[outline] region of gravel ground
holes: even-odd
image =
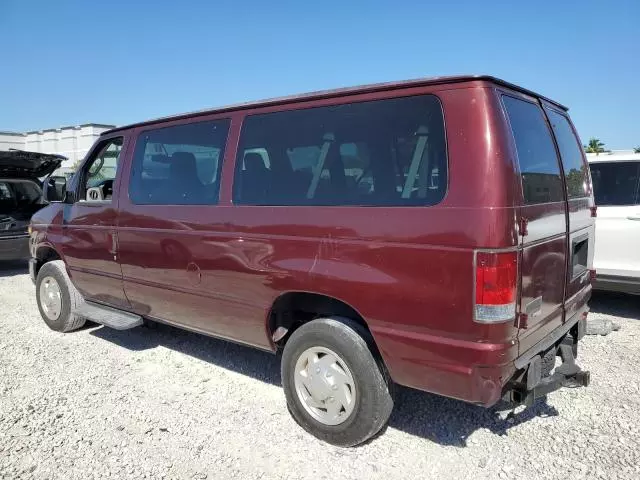
[[[407,389],[400,389],[394,414],[385,432],[362,447],[344,450],[323,444],[301,430],[288,415],[280,384],[278,359],[272,355],[163,326],[121,332],[94,326],[66,335],[48,330],[35,307],[34,288],[21,264],[0,265],[0,304],[4,311],[0,319],[0,478],[50,478],[79,479],[104,478],[358,478],[493,478],[640,478],[640,298],[598,295],[592,302],[592,316],[612,318],[622,329],[605,337],[586,336],[578,363],[592,372],[592,385],[586,389],[563,389],[507,422],[485,409]]]

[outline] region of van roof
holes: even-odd
[[[123,130],[162,122],[209,114],[283,104],[341,96],[403,88],[441,84],[458,83],[477,80],[486,81],[542,99],[555,105],[563,110],[568,111],[567,107],[546,97],[514,84],[489,75],[460,75],[452,76],[429,77],[411,80],[388,82],[325,90],[249,102],[241,103],[215,108],[162,117],[150,120],[129,124],[111,129],[101,133],[104,135]]]

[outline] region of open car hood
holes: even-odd
[[[61,163],[68,158],[55,154],[49,154],[17,150],[11,150],[9,151],[0,151],[0,177],[11,178],[28,178],[32,179],[45,177],[60,167]]]

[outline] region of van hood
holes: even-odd
[[[44,177],[50,174],[60,167],[61,163],[68,158],[55,154],[49,154],[17,150],[11,150],[9,151],[0,151],[0,177],[9,178],[27,178],[31,179]]]

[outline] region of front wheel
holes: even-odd
[[[383,371],[384,366],[377,362],[365,339],[368,333],[353,321],[335,317],[315,320],[301,326],[291,336],[285,345],[282,360],[282,379],[288,406],[293,417],[306,431],[327,442],[339,446],[352,446],[360,444],[379,432],[389,419],[393,406],[389,380]]]
[[[85,319],[73,313],[73,310],[79,306],[84,299],[71,282],[66,271],[64,262],[57,260],[46,263],[40,268],[36,280],[36,297],[38,308],[45,323],[53,330],[61,332],[68,332],[79,328],[84,325]]]

